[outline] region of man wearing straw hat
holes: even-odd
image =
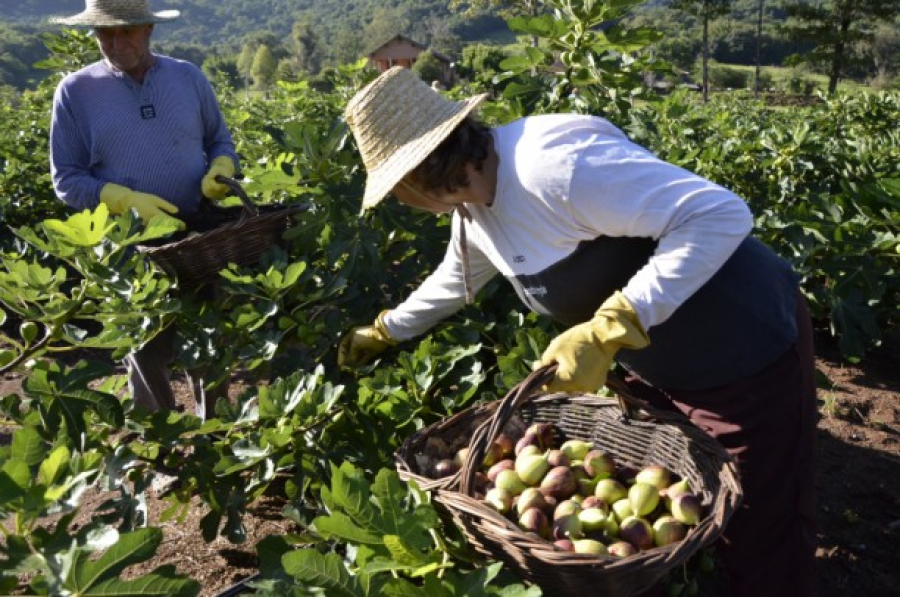
[[[53,102],[50,139],[51,174],[56,194],[67,204],[79,210],[92,209],[102,202],[116,215],[132,209],[146,222],[155,217],[173,218],[173,214],[189,215],[199,210],[203,197],[222,199],[230,189],[214,179],[219,175],[233,177],[238,163],[235,148],[209,81],[196,65],[150,52],[150,39],[156,23],[170,22],[180,16],[177,10],[150,11],[145,0],[86,0],[86,10],[73,16],[55,18],[51,21],[68,26],[91,27],[104,59],[66,76],[56,88]],[[135,406],[150,411],[175,408],[176,402],[169,381],[168,364],[172,357],[173,326],[171,326],[125,360],[129,368],[129,382]],[[215,396],[205,395],[203,378],[190,379],[201,417],[212,414]]]
[[[809,595],[816,594],[814,448],[816,405],[811,321],[791,266],[750,235],[753,219],[745,202],[726,189],[655,157],[601,117],[566,114],[530,116],[490,130],[471,116],[485,96],[455,102],[442,97],[409,70],[397,67],[382,74],[349,101],[345,114],[368,174],[362,205],[370,209],[391,193],[402,203],[436,213],[453,212],[451,242],[441,265],[402,304],[381,313],[373,324],[348,331],[339,345],[338,363],[351,367],[365,363],[398,342],[416,337],[459,309],[497,273],[504,275],[527,307],[568,327],[544,351],[539,365],[557,364],[557,372],[547,391],[594,392],[604,385],[613,359],[627,369],[632,390],[659,406],[678,409],[725,446],[738,463],[745,501],[725,530],[720,546],[732,595]]]

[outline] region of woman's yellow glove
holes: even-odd
[[[386,327],[383,320],[388,311],[382,311],[372,325],[353,328],[342,339],[339,346],[337,360],[340,367],[356,368],[367,363],[376,357],[389,347],[397,344],[396,340],[391,336]]]
[[[227,156],[219,156],[212,161],[206,175],[203,178],[201,184],[202,192],[205,197],[216,200],[224,198],[231,190],[228,186],[215,180],[216,176],[220,175],[231,179],[235,173],[235,165],[232,159]]]
[[[170,214],[178,213],[178,207],[156,195],[134,191],[124,186],[113,183],[107,183],[101,189],[99,198],[102,203],[106,204],[112,214],[121,214],[133,208],[145,224],[154,217],[161,215],[172,219],[181,222],[175,218],[171,218]],[[181,223],[182,229],[185,224]]]
[[[558,336],[549,344],[537,366],[543,366],[558,363],[555,377],[546,387],[547,392],[594,392],[604,385],[614,356],[621,348],[638,349],[648,346],[650,342],[632,306],[621,292],[616,292],[603,303],[590,321],[574,326]]]

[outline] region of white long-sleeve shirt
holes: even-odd
[[[629,140],[621,131],[602,118],[560,114],[528,117],[491,131],[499,161],[496,192],[493,205],[465,205],[472,218],[466,224],[472,285],[476,291],[499,272],[511,282],[526,306],[568,324],[586,321],[612,292],[620,289],[633,306],[652,343],[665,347],[674,342],[663,332],[654,335],[654,328],[663,324],[719,272],[741,246],[744,254],[723,276],[737,272],[750,288],[759,287],[759,278],[771,277],[764,269],[773,268],[784,280],[785,289],[776,295],[772,307],[759,310],[760,319],[772,319],[772,327],[787,325],[781,316],[792,310],[794,281],[786,265],[758,243],[748,240],[753,218],[745,202],[727,189],[660,159]],[[404,340],[419,335],[460,308],[465,300],[459,239],[460,215],[454,215],[452,237],[443,262],[410,297],[387,314],[385,323],[392,336]],[[759,367],[755,360],[771,360],[783,350],[793,333],[780,334],[775,329],[772,338],[761,339],[767,354],[746,355],[740,374]],[[714,327],[731,324],[721,320],[711,323],[707,342],[714,345],[726,340]],[[701,300],[694,311],[708,310],[731,298]],[[682,335],[691,322],[675,323],[668,327]],[[636,361],[654,356],[655,349],[633,353]],[[712,288],[705,295],[730,291]],[[672,379],[664,381],[684,386],[685,381]],[[731,281],[728,288],[741,288]],[[702,329],[696,338],[703,342]]]

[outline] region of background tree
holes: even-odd
[[[790,18],[784,26],[792,36],[817,44],[813,51],[801,58],[806,62],[823,65],[829,78],[828,92],[833,95],[853,56],[854,47],[861,42],[873,39],[878,22],[896,18],[898,10],[898,0],[832,0],[802,1],[789,3],[785,7]]]
[[[430,84],[435,80],[443,84],[445,78],[443,74],[443,63],[435,57],[434,53],[430,50],[426,50],[420,54],[412,68],[412,70],[418,74],[423,81]]]
[[[274,82],[278,63],[274,57],[268,45],[261,44],[258,48],[255,54],[251,70],[251,75],[254,82],[254,87],[263,90],[267,90]]]
[[[730,8],[730,0],[673,0],[671,4],[672,7],[698,17],[702,23],[702,84],[703,102],[708,101],[709,76],[708,71],[708,64],[710,52],[709,41],[709,29],[711,20],[728,13]]]
[[[307,16],[296,21],[293,26],[291,36],[291,46],[292,54],[291,59],[295,73],[316,73],[320,70],[322,62],[322,43],[311,18]]]
[[[255,54],[255,50],[254,46],[246,42],[242,47],[241,51],[237,59],[236,65],[239,75],[243,80],[243,86],[249,89],[251,80],[251,76]]]

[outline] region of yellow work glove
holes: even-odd
[[[614,356],[620,348],[639,349],[648,346],[650,342],[632,306],[621,292],[616,292],[603,303],[590,321],[574,326],[558,336],[549,344],[537,366],[543,366],[558,363],[555,377],[546,387],[547,392],[594,392],[604,385]]]
[[[227,156],[219,156],[212,161],[206,174],[203,178],[201,184],[202,192],[205,197],[212,199],[222,199],[232,190],[227,186],[215,180],[216,176],[221,175],[227,178],[233,178],[235,171],[235,166],[233,160]]]
[[[372,325],[353,328],[344,336],[339,345],[337,358],[339,366],[353,368],[366,364],[380,354],[389,347],[397,344],[396,340],[392,338],[385,325],[383,320],[388,311],[382,311]]]
[[[107,183],[101,189],[99,198],[102,203],[106,204],[112,214],[121,214],[131,209],[135,210],[145,224],[155,216],[161,215],[167,217],[171,214],[178,213],[178,207],[156,195],[134,191],[124,186],[112,183]],[[179,222],[176,218],[170,218]]]

